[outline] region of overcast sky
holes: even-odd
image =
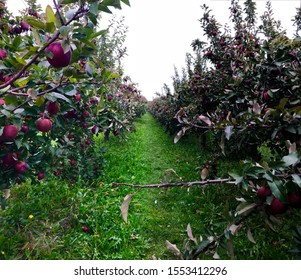
[[[192,51],[190,46],[192,41],[197,38],[202,39],[203,34],[198,20],[202,17],[202,10],[200,6],[205,3],[212,9],[214,14],[220,23],[225,23],[229,22],[229,6],[231,1],[226,0],[130,0],[131,4],[130,8],[124,5],[121,11],[115,12],[119,16],[125,16],[125,23],[129,28],[126,43],[128,51],[128,55],[124,60],[125,73],[131,77],[133,81],[138,83],[143,95],[150,99],[152,98],[155,92],[161,92],[164,82],[171,86],[172,82],[171,77],[174,73],[174,65],[180,70],[185,66],[185,54]],[[293,32],[292,23],[291,19],[296,13],[296,8],[300,6],[300,0],[288,0],[284,1],[276,0],[272,0],[275,18],[281,20],[283,27],[288,30],[290,36]],[[8,6],[10,11],[14,13],[26,6],[24,0],[8,0]],[[258,15],[262,15],[265,9],[265,0],[256,0]],[[37,0],[44,8],[48,4],[52,5],[52,0]]]

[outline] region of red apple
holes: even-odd
[[[79,101],[81,100],[81,95],[80,94],[76,94],[75,97],[76,100]]]
[[[272,98],[271,97],[267,91],[266,90],[263,94],[263,97],[264,101],[268,101]]]
[[[14,139],[16,138],[18,134],[18,130],[17,126],[13,125],[8,125],[6,126],[5,126],[3,130],[3,134],[2,134],[4,138],[9,139]]]
[[[89,227],[85,225],[83,227],[82,225],[82,229],[84,232],[88,232],[89,231]]]
[[[2,60],[7,57],[7,51],[2,49],[0,49],[0,60]]]
[[[55,68],[59,68],[68,66],[70,64],[71,60],[72,54],[70,50],[65,53],[60,41],[50,44],[46,49],[45,48],[46,53],[51,53],[51,56],[47,56],[47,59],[50,64],[51,65]]]
[[[262,186],[258,189],[257,193],[258,197],[259,197],[264,200],[269,196],[271,195],[271,191],[269,187],[267,186]]]
[[[46,105],[46,108],[48,112],[50,115],[54,115],[58,113],[60,110],[60,104],[56,102],[49,101]]]
[[[21,127],[21,131],[24,133],[27,133],[29,130],[28,126],[24,125]]]
[[[38,177],[38,180],[40,180],[44,179],[45,176],[43,172],[40,172],[37,177]]]
[[[23,160],[22,162],[18,162],[14,165],[15,171],[19,174],[20,174],[24,173],[27,169],[27,165]]]
[[[1,99],[0,100],[0,105],[5,105],[5,100]]]
[[[268,206],[268,211],[273,215],[281,214],[285,212],[287,208],[287,205],[280,201],[278,198],[274,197],[271,203],[272,204]]]
[[[26,22],[23,21],[21,24],[21,27],[23,31],[28,31],[30,29],[30,25]]]
[[[288,195],[288,199],[289,205],[293,208],[301,208],[301,194],[298,192],[289,192]]]
[[[47,132],[51,130],[52,128],[52,124],[51,120],[44,118],[39,118],[36,122],[37,127],[39,131],[43,132]]]
[[[12,157],[11,154],[7,154],[3,157],[2,162],[3,168],[8,168],[10,166],[14,165],[16,161],[15,158],[17,158],[13,155]]]

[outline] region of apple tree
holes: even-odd
[[[113,130],[116,136],[121,129],[130,129],[134,117],[138,114],[135,110],[142,111],[145,105],[135,83],[124,82],[122,68],[112,64],[112,60],[121,58],[111,57],[109,63],[103,60],[103,53],[107,46],[110,27],[99,30],[100,13],[111,13],[111,8],[121,9],[121,3],[130,5],[128,0],[115,1],[111,0],[96,1],[54,0],[52,8],[49,4],[43,12],[35,0],[27,0],[28,8],[19,16],[14,16],[8,13],[5,0],[0,0],[0,7],[0,166],[0,189],[6,190],[30,177],[34,183],[48,176],[59,176],[72,182],[79,179],[85,184],[90,184],[101,172],[103,163],[102,148],[94,145],[96,135],[107,130]],[[121,45],[115,45],[115,50],[121,50]],[[111,95],[114,101],[108,99]]]

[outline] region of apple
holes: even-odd
[[[271,97],[267,91],[266,90],[263,94],[263,98],[265,101],[269,101],[271,98]]]
[[[301,194],[298,192],[289,192],[288,195],[288,199],[289,205],[293,208],[301,208]]]
[[[89,227],[85,225],[83,227],[82,225],[82,229],[84,232],[88,232],[89,231]]]
[[[2,60],[7,57],[7,51],[2,49],[0,49],[0,60]]]
[[[1,99],[0,100],[0,105],[5,105],[5,100]]]
[[[80,94],[76,94],[75,97],[76,100],[79,101],[81,100],[81,95]]]
[[[269,187],[267,186],[262,186],[257,190],[257,194],[258,196],[259,197],[264,200],[269,196],[271,195],[271,191]]]
[[[52,128],[52,124],[51,120],[50,120],[46,118],[40,117],[42,118],[39,118],[36,122],[37,127],[39,131],[44,132],[49,132]]]
[[[60,110],[60,104],[56,102],[49,101],[46,105],[46,108],[48,112],[50,115],[54,115],[58,113]]]
[[[65,53],[60,41],[58,41],[51,44],[45,49],[46,53],[52,53],[52,56],[47,56],[47,59],[50,64],[51,65],[55,68],[59,68],[68,66],[70,64],[72,55],[71,51],[69,50]]]
[[[22,125],[21,130],[23,133],[27,133],[29,131],[29,127],[25,125]]]
[[[38,180],[40,180],[44,179],[45,176],[43,172],[40,172],[37,177],[38,177]]]
[[[14,168],[17,173],[20,174],[24,173],[27,169],[27,164],[23,161],[15,163]]]
[[[17,126],[13,125],[9,125],[5,126],[3,130],[3,134],[2,134],[5,139],[14,139],[16,138],[18,134],[18,130]]]
[[[30,25],[26,22],[25,21],[21,22],[21,27],[23,31],[28,31],[30,29]]]
[[[268,207],[268,211],[273,215],[281,214],[285,212],[287,208],[287,205],[280,201],[278,198],[274,197],[272,200],[271,204]]]
[[[15,164],[16,160],[15,160],[17,157],[13,155],[12,157],[11,154],[7,154],[3,157],[2,162],[2,164],[4,168],[6,168]]]
[[[13,29],[14,33],[17,34],[21,34],[22,32],[22,27],[20,26],[14,26]]]

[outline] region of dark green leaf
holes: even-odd
[[[120,0],[105,0],[101,2],[102,5],[107,6],[111,6],[118,9],[121,9],[121,5]]]
[[[130,6],[130,1],[128,0],[122,0],[120,1],[129,6]]]

